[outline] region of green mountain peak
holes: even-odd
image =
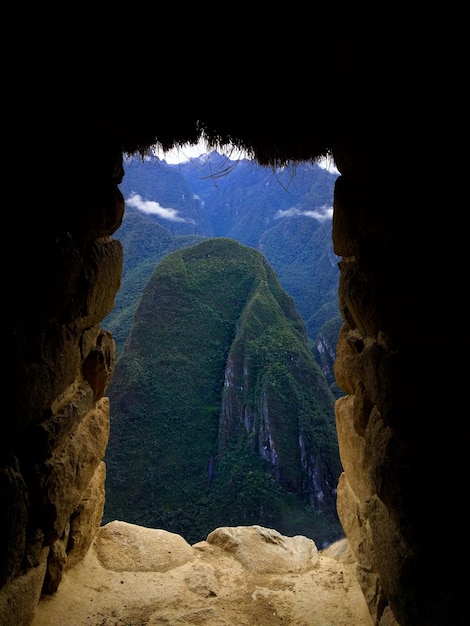
[[[321,542],[334,540],[342,533],[336,516],[336,485],[341,471],[334,423],[333,396],[308,346],[305,327],[290,295],[281,287],[278,277],[260,251],[223,237],[206,239],[196,244],[167,254],[155,268],[135,312],[131,333],[118,361],[109,392],[111,400],[111,432],[106,461],[110,469],[107,484],[105,519],[118,519],[177,532],[193,542],[202,539],[217,526],[245,524],[271,525],[283,532],[307,535]]]

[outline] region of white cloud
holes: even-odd
[[[280,210],[274,215],[275,219],[294,216],[306,216],[317,220],[321,222],[332,219],[333,215],[333,207],[325,205],[321,206],[323,207],[319,207],[314,210],[301,210],[297,208],[293,207],[287,210]]]
[[[171,208],[164,208],[157,201],[143,200],[140,194],[134,193],[126,200],[127,205],[137,209],[143,213],[156,215],[164,219],[175,222],[185,222],[194,223],[193,220],[181,217],[178,214],[178,210]]]

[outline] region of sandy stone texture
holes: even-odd
[[[102,527],[82,562],[67,570],[57,592],[41,599],[32,626],[174,626],[193,625],[218,626],[372,626],[366,603],[355,576],[355,565],[345,539],[319,553],[313,541],[304,537],[285,537],[274,530],[256,526],[215,529],[206,540],[190,546],[181,536],[158,529],[148,529],[116,520]]]

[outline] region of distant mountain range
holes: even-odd
[[[245,159],[234,161],[214,151],[180,164],[170,165],[150,153],[145,157],[133,156],[125,160],[125,178],[120,186],[127,204],[123,222],[116,234],[124,246],[124,265],[121,289],[117,295],[114,309],[103,324],[113,332],[119,354],[124,345],[132,323],[132,317],[142,290],[157,263],[169,252],[195,243],[206,237],[228,237],[260,250],[276,272],[284,288],[294,299],[296,307],[305,324],[312,349],[335,394],[340,394],[334,383],[333,366],[337,336],[341,323],[338,306],[337,291],[339,277],[338,260],[333,251],[331,234],[332,198],[337,175],[314,164],[304,163],[276,169],[260,166],[257,162]]]
[[[334,397],[308,345],[305,326],[292,297],[281,287],[278,277],[261,252],[230,239],[216,236],[167,254],[154,269],[136,309],[130,334],[117,362],[109,390],[111,402],[111,433],[105,460],[109,468],[104,522],[119,519],[145,526],[163,528],[182,535],[191,543],[204,539],[216,526],[261,524],[291,535],[301,534],[312,537],[320,545],[335,541],[342,533],[336,511],[336,487],[341,470],[333,409]]]

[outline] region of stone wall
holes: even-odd
[[[456,555],[449,555],[449,542],[464,533],[464,522],[458,511],[465,453],[457,434],[462,429],[460,400],[454,383],[462,377],[451,365],[461,334],[452,302],[460,280],[451,263],[459,236],[452,237],[453,227],[432,216],[440,202],[442,210],[452,211],[452,193],[447,199],[433,187],[433,170],[426,154],[413,169],[413,180],[422,183],[412,187],[403,171],[396,177],[396,163],[389,154],[376,155],[378,166],[364,165],[360,154],[345,160],[343,151],[336,159],[343,175],[338,179],[335,191],[333,234],[335,251],[340,257],[339,305],[345,322],[339,336],[335,369],[337,381],[346,394],[336,402],[337,432],[344,471],[338,485],[338,513],[358,564],[358,577],[375,624],[399,624],[409,626],[463,623],[460,582],[452,575],[441,572],[436,550],[447,552],[445,568],[458,568]],[[436,264],[441,272],[432,271]]]
[[[122,218],[124,202],[116,186],[122,174],[121,154],[118,150],[116,158],[107,162],[104,170],[87,158],[85,168],[78,151],[75,164],[88,171],[89,181],[96,181],[88,199],[93,220],[82,207],[80,220],[67,204],[67,194],[59,193],[50,199],[49,210],[57,215],[56,222],[38,226],[29,236],[27,226],[23,238],[15,242],[15,254],[24,261],[28,274],[18,264],[13,282],[10,326],[4,337],[4,356],[8,354],[9,362],[3,376],[9,393],[5,401],[7,416],[0,448],[0,485],[3,512],[0,524],[0,623],[4,626],[25,626],[30,623],[41,592],[52,593],[58,588],[63,572],[82,559],[100,526],[104,507],[105,467],[103,461],[109,434],[109,402],[105,394],[114,369],[115,347],[111,334],[100,328],[100,322],[111,309],[120,283],[122,267],[122,246],[110,237]],[[23,311],[18,311],[14,291],[26,305]],[[92,200],[98,196],[104,200],[98,208]]]

